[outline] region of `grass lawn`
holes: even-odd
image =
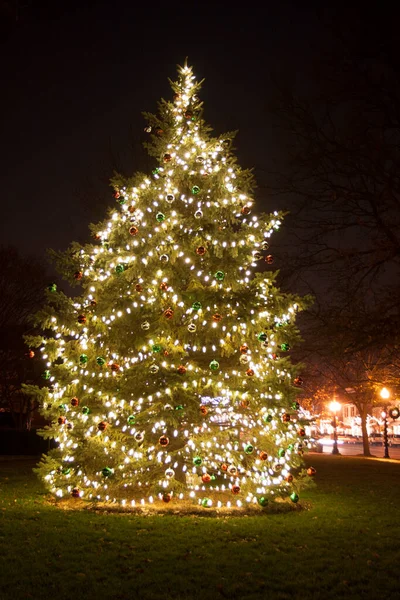
[[[55,598],[74,600],[108,598],[118,599],[201,600],[274,598],[278,599],[396,598],[400,592],[400,529],[399,524],[400,462],[325,455],[310,455],[306,462],[315,466],[317,487],[301,496],[308,509],[283,514],[225,517],[195,516],[144,516],[120,514],[99,514],[87,511],[65,511],[48,504],[43,489],[31,471],[33,461],[10,460],[0,462],[0,600]]]

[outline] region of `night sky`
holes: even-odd
[[[57,7],[33,0],[21,8],[16,22],[10,1],[10,13],[2,15],[1,55],[2,59],[2,157],[0,173],[2,200],[0,242],[14,244],[23,252],[43,257],[46,248],[64,249],[72,240],[89,241],[88,224],[106,217],[106,207],[115,205],[107,181],[115,167],[127,174],[152,168],[141,143],[145,138],[142,110],[153,112],[160,97],[172,98],[167,77],[175,79],[177,63],[182,64],[187,55],[198,78],[206,78],[200,97],[205,103],[205,119],[218,134],[235,129],[240,129],[236,144],[240,165],[255,168],[259,184],[264,185],[265,171],[279,153],[279,134],[272,126],[266,109],[271,93],[270,77],[278,74],[297,80],[313,52],[318,52],[318,22],[313,12],[289,2],[266,2],[262,10],[254,2],[242,3],[239,11],[232,2],[210,3],[148,3],[138,10],[135,2],[124,1],[85,3],[56,1]],[[262,208],[274,211],[277,203],[261,194]]]

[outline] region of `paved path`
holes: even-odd
[[[339,445],[339,452],[343,455],[350,456],[361,455],[363,451],[362,444],[360,443],[354,443],[349,444],[345,444]],[[372,455],[377,457],[382,458],[384,454],[384,449],[382,445],[371,445],[370,450]],[[390,458],[395,459],[400,459],[400,446],[396,446],[392,447],[389,446],[389,454]],[[332,453],[332,446],[324,445],[323,450],[324,453]]]

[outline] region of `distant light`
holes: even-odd
[[[388,389],[385,387],[381,389],[380,394],[381,398],[384,399],[388,399],[390,397],[390,393]]]

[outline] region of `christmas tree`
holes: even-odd
[[[31,345],[39,346],[45,363],[45,387],[27,390],[41,397],[42,413],[50,424],[40,433],[55,440],[58,446],[42,458],[39,469],[49,490],[57,496],[128,504],[192,499],[204,507],[255,504],[262,506],[275,499],[289,497],[297,503],[299,490],[308,478],[301,459],[308,442],[305,417],[296,399],[301,380],[287,353],[300,336],[293,322],[302,300],[278,291],[275,273],[271,272],[272,256],[268,253],[270,236],[280,225],[282,214],[253,215],[252,174],[238,166],[232,151],[233,133],[214,138],[203,120],[199,89],[190,66],[179,68],[177,82],[172,82],[173,101],[160,101],[158,116],[147,114],[148,151],[158,162],[151,176],[139,174],[128,180],[118,176],[112,181],[117,207],[110,210],[108,220],[92,228],[95,241],[86,245],[73,244],[67,252],[57,255],[58,268],[68,281],[82,286],[82,295],[70,298],[51,284],[47,304],[37,317],[47,336],[29,339]]]

